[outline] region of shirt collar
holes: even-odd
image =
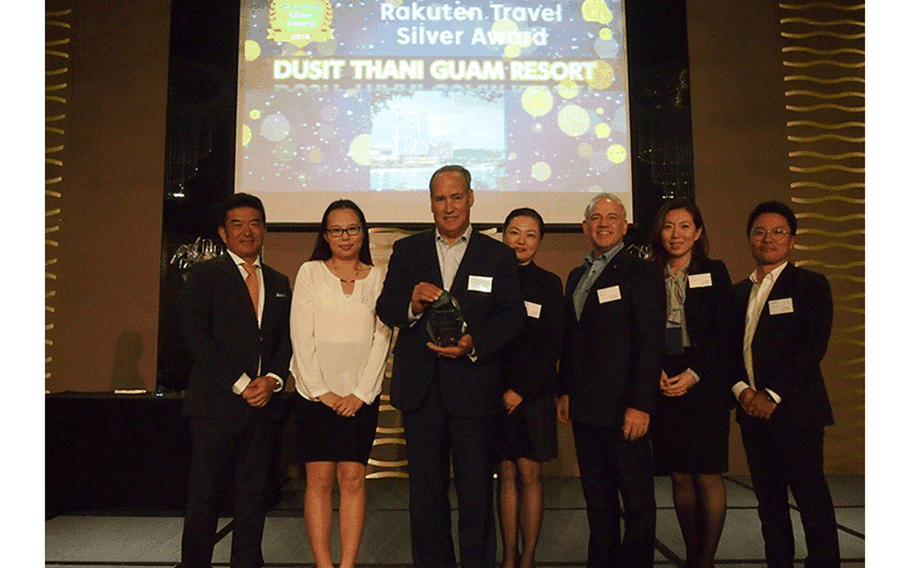
[[[625,243],[620,243],[601,254],[595,257],[593,251],[585,257],[585,263],[590,266],[595,264],[595,262],[601,261],[605,264],[612,260],[623,247]]]
[[[682,280],[686,278],[688,273],[689,268],[691,263],[689,263],[677,270],[676,274],[671,273],[667,265],[664,266],[664,274],[666,278],[670,278],[678,280]]]
[[[450,244],[444,239],[439,232],[438,228],[434,228],[435,237],[435,241],[442,244],[446,246],[453,246],[457,245],[462,242],[467,243],[470,239],[472,232],[472,225],[469,224],[463,235],[454,242]]]
[[[236,265],[240,266],[246,264],[246,261],[231,251],[227,250],[228,253]],[[260,260],[258,256],[252,265],[258,267],[260,266]]]
[[[786,261],[778,267],[773,270],[765,276],[765,280],[766,279],[770,278],[770,282],[773,284],[775,282],[789,262]],[[757,269],[751,273],[749,277],[752,283],[756,285],[760,285],[757,279],[757,274],[758,270]]]

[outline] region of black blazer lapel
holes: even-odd
[[[483,237],[483,235],[472,229],[472,235],[468,242],[466,249],[453,280],[451,293],[455,294],[456,292],[460,293],[467,290],[468,280],[469,275],[475,272],[474,267],[478,259],[483,257],[481,249],[484,243],[480,242]]]
[[[574,325],[578,320],[578,315],[575,308],[574,301],[574,293],[578,285],[586,270],[586,266],[583,265],[572,270],[567,278],[564,297],[568,305],[569,315],[571,316],[567,324]]]
[[[745,329],[745,323],[748,307],[749,296],[753,285],[750,278],[747,277],[734,286],[734,321],[738,329],[741,331]],[[742,338],[742,333],[739,333],[739,337]]]
[[[770,292],[765,304],[762,308],[753,338],[753,348],[755,344],[755,338],[763,337],[768,328],[771,316],[769,306],[771,301],[794,296],[797,275],[796,269],[792,263],[788,263],[779,276]],[[746,300],[748,310],[748,294]]]
[[[276,295],[279,291],[276,276],[272,271],[268,269],[263,265],[262,267],[263,281],[265,287],[264,294],[263,311],[261,319],[261,329],[271,329],[271,319],[276,313]]]
[[[420,262],[416,259],[426,259],[427,264],[423,267],[418,266],[414,267],[415,272],[420,275],[418,280],[424,280],[435,285],[440,288],[443,288],[443,283],[441,269],[439,261],[436,243],[436,234],[434,229],[430,229],[419,235],[422,238],[418,241],[419,249],[415,257],[415,262]]]
[[[700,329],[698,324],[706,311],[710,311],[712,306],[705,305],[706,301],[714,302],[716,298],[711,292],[719,284],[713,281],[715,274],[712,272],[711,267],[707,262],[701,261],[697,261],[690,264],[685,285],[685,296],[684,309],[687,326],[687,330],[690,335],[690,340],[695,342],[696,338],[692,337],[693,330]],[[691,283],[691,275],[706,274],[711,275],[712,280],[710,288],[692,288]]]

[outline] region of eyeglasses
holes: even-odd
[[[766,236],[770,236],[772,241],[778,242],[783,240],[786,236],[790,234],[790,231],[780,228],[776,228],[769,231],[763,228],[757,227],[758,228],[753,228],[750,234],[750,238],[755,241],[762,241]]]
[[[339,238],[345,233],[352,237],[355,237],[359,235],[362,229],[362,226],[352,226],[348,227],[343,228],[339,227],[328,228],[326,232],[335,238]]]

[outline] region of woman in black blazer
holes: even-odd
[[[664,267],[667,298],[666,351],[652,429],[656,472],[672,478],[674,504],[686,547],[686,568],[711,568],[722,531],[726,509],[726,491],[721,474],[728,469],[729,414],[734,401],[727,387],[732,366],[731,351],[727,344],[731,310],[732,283],[723,261],[709,259],[707,236],[702,217],[695,203],[685,200],[672,200],[660,209],[651,240],[651,256]]]
[[[557,457],[555,394],[557,372],[556,365],[561,349],[563,324],[562,283],[559,277],[537,266],[532,261],[544,232],[544,221],[535,210],[527,208],[513,210],[506,218],[503,229],[503,242],[515,251],[519,265],[518,269],[527,316],[521,333],[506,353],[503,397],[504,414],[500,440],[499,491],[500,519],[503,543],[503,568],[534,567],[534,553],[542,522],[543,500],[540,478],[541,462]],[[520,555],[518,548],[519,531],[523,547]]]

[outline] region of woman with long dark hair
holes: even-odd
[[[366,510],[365,469],[370,454],[378,420],[379,395],[392,331],[375,316],[375,305],[384,281],[379,269],[372,266],[367,225],[362,210],[350,200],[339,200],[330,204],[324,213],[311,259],[300,267],[295,283],[290,320],[291,335],[294,354],[291,366],[300,400],[298,404],[298,435],[300,455],[306,466],[305,519],[312,551],[318,568],[332,568],[330,541],[332,518],[332,491],[337,478],[340,496],[339,517],[342,568],[354,567],[360,543]]]
[[[707,233],[700,211],[692,201],[672,200],[660,209],[651,240],[651,256],[664,267],[667,299],[666,351],[653,423],[653,446],[657,473],[671,476],[674,503],[686,549],[686,568],[711,568],[724,524],[726,509],[726,491],[721,474],[728,469],[729,413],[734,401],[728,387],[728,377],[732,367],[731,352],[727,342],[732,284],[723,261],[709,259]]]

